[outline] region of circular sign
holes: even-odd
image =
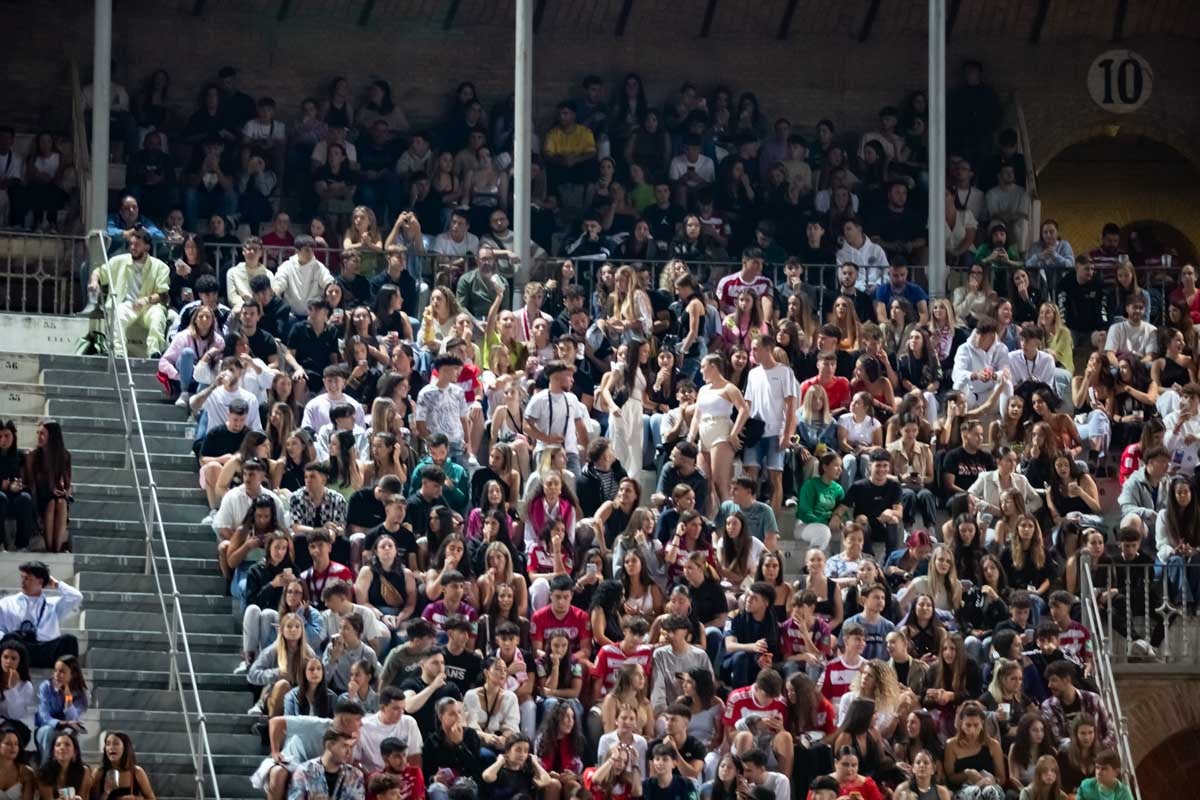
[[[1106,111],[1119,114],[1131,113],[1139,109],[1151,95],[1153,83],[1153,73],[1148,61],[1139,54],[1130,50],[1110,50],[1097,57],[1090,67],[1087,78],[1088,90],[1094,102]]]

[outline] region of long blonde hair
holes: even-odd
[[[940,307],[945,311],[948,324],[951,330],[958,327],[957,317],[952,304],[950,300],[946,298],[937,298],[932,301],[930,313],[930,326],[931,330],[937,330],[933,310]]]
[[[1000,703],[1005,701],[1003,690],[1003,682],[1006,677],[1014,672],[1021,672],[1021,666],[1018,662],[1005,658],[998,658],[995,664],[990,682],[987,691],[996,702]]]
[[[389,417],[394,418],[396,413],[394,402],[390,398],[382,397],[378,397],[374,399],[371,408],[371,430],[372,434],[392,432],[389,423]]]
[[[381,236],[374,211],[370,207],[361,205],[354,208],[351,215],[352,220],[354,216],[361,214],[365,217],[368,223],[368,228],[364,238],[352,221],[347,230],[346,236],[352,244],[361,244],[365,242],[369,244],[380,244]]]
[[[498,541],[494,541],[485,549],[484,566],[485,570],[490,567],[491,556],[495,553],[500,553],[504,556],[505,564],[503,575],[497,577],[497,583],[507,584],[511,582],[513,577],[513,563],[512,558],[507,546],[502,542]]]
[[[962,588],[957,573],[957,568],[955,554],[953,548],[944,544],[939,544],[932,551],[929,564],[927,579],[930,595],[934,601],[935,608],[947,608],[957,611],[962,605]],[[939,579],[935,571],[934,565],[939,553],[944,553],[949,562],[950,568],[944,580]]]
[[[632,266],[625,264],[618,269],[614,277],[614,288],[611,298],[611,304],[613,308],[613,315],[626,321],[636,320],[638,316],[636,300],[640,287],[637,273]],[[627,290],[623,295],[620,288],[622,275],[627,279]]]
[[[823,387],[815,383],[807,389],[804,397],[801,416],[804,421],[810,424],[820,423],[827,425],[832,421],[827,393]],[[814,407],[816,397],[822,401],[822,409],[818,412]],[[819,419],[813,418],[819,414]]]
[[[283,614],[279,621],[279,632],[275,644],[277,667],[280,673],[294,686],[298,685],[308,658],[315,657],[314,653],[307,643],[304,621],[297,613],[291,612]],[[293,659],[286,642],[283,632],[286,626],[293,621],[300,627],[301,636]]]
[[[898,678],[894,670],[887,662],[877,659],[870,659],[866,664],[864,669],[857,672],[852,682],[851,688],[859,697],[863,697],[861,687],[864,677],[869,673],[874,680],[875,684],[872,697],[866,699],[874,700],[877,711],[892,712],[899,707],[901,693]]]

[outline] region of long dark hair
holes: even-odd
[[[16,670],[20,679],[25,682],[31,682],[30,668],[29,663],[29,656],[27,650],[23,644],[17,640],[11,639],[0,644],[0,657],[6,651],[11,650],[18,654],[18,664]],[[4,700],[5,685],[0,681],[0,701]]]
[[[1026,713],[1019,720],[1016,733],[1012,743],[1011,756],[1016,764],[1023,766],[1033,763],[1039,757],[1045,755],[1053,755],[1057,752],[1050,740],[1050,735],[1043,717],[1037,713]],[[1035,753],[1030,733],[1032,725],[1040,721],[1043,725],[1043,737]]]
[[[65,783],[78,791],[82,786],[85,774],[85,767],[82,761],[82,755],[77,737],[71,730],[63,729],[56,733],[53,740],[54,745],[64,737],[70,740],[74,749],[74,755],[64,774],[62,769],[53,756],[53,744],[50,753],[46,755],[47,760],[40,768],[37,773],[38,782],[57,789],[61,777],[65,779]]]
[[[341,430],[333,434],[337,441],[339,449],[339,455],[329,457],[330,472],[338,481],[342,485],[351,485],[351,468],[356,458],[357,448],[354,432]]]
[[[392,91],[388,81],[381,79],[373,80],[370,85],[379,88],[383,95],[381,100],[377,106],[368,100],[363,107],[374,110],[383,115],[391,114],[395,107],[392,96]]]
[[[746,517],[742,512],[736,511],[726,517],[726,522],[731,518],[737,518],[741,525],[740,533],[735,542],[727,535],[725,529],[721,530],[721,547],[719,558],[725,568],[736,565],[744,569],[748,564],[751,546],[750,539],[750,534]]]
[[[33,468],[31,471],[35,473],[45,473],[48,477],[48,482],[52,489],[58,487],[61,481],[65,480],[69,474],[71,461],[70,455],[65,446],[61,425],[55,420],[44,420],[41,426],[46,430],[47,439],[45,447],[37,447],[29,454]]]
[[[792,721],[793,734],[799,734],[818,728],[817,713],[821,706],[816,684],[805,672],[797,672],[788,679],[787,684],[792,690],[795,695],[795,700],[788,699],[789,717]]]
[[[706,710],[711,707],[716,696],[716,689],[713,674],[708,668],[695,668],[688,670],[687,674],[694,684],[697,697],[702,705],[702,707],[692,709],[694,715]],[[690,697],[687,701],[690,705]]]
[[[574,714],[574,710],[569,703],[561,702],[556,704],[550,711],[546,713],[538,733],[537,757],[544,759],[550,758],[558,747],[560,722],[567,712]],[[583,723],[576,714],[575,722],[570,737],[573,750],[576,756],[582,758],[585,752],[585,743],[582,730]]]
[[[133,772],[137,769],[136,757],[132,740],[129,735],[121,731],[108,731],[105,735],[102,745],[102,757],[99,774],[103,775],[112,770],[119,770],[123,772]],[[122,742],[123,750],[120,760],[115,765],[110,761],[104,746],[108,737],[116,737]],[[136,775],[131,780],[136,789]],[[97,784],[97,789],[102,788]]]
[[[590,605],[590,610],[601,609],[607,616],[613,615],[619,622],[621,610],[621,605],[624,594],[624,588],[621,582],[615,579],[606,579],[596,586]]]
[[[1188,482],[1187,478],[1179,476],[1172,479],[1169,485],[1166,510],[1168,523],[1167,530],[1168,536],[1173,545],[1181,542],[1190,544],[1194,546],[1200,544],[1200,502],[1197,501],[1196,490],[1192,488],[1192,499],[1186,507],[1180,507],[1175,497],[1175,489],[1178,484]]]
[[[0,425],[0,429],[9,431],[12,436],[12,446],[7,450],[0,450],[0,457],[9,456],[15,456],[19,454],[17,429],[14,421],[11,419]]]
[[[726,787],[719,778],[719,761],[718,764],[718,774],[713,777],[710,800],[734,800],[743,796],[738,791],[737,778],[743,776],[744,766],[742,761],[738,755],[731,753],[726,756],[722,756],[722,760],[726,757],[731,759],[737,774],[731,787]]]
[[[73,696],[86,696],[87,690],[86,680],[84,676],[77,656],[65,655],[57,659],[57,662],[61,662],[67,667],[70,674],[69,685],[70,690]]]
[[[332,718],[333,714],[325,684],[325,666],[320,658],[313,656],[306,659],[300,674],[298,701],[300,714],[328,718]],[[314,685],[310,683],[307,674],[307,665],[311,660],[321,664],[322,672],[322,680]],[[310,702],[309,696],[311,692],[312,698]]]

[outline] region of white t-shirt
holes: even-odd
[[[396,725],[386,725],[379,718],[379,712],[363,718],[355,753],[365,771],[369,773],[382,770],[384,766],[381,750],[382,740],[392,737],[407,742],[406,756],[421,755],[423,748],[423,739],[417,721],[410,715],[404,714]]]
[[[543,434],[554,436],[562,436],[564,440],[563,447],[567,454],[578,454],[580,450],[575,421],[588,419],[588,411],[576,395],[568,392],[551,395],[549,388],[536,392],[530,399],[525,409],[524,417],[535,424]],[[534,452],[540,452],[548,446],[544,441],[538,441]]]
[[[1105,351],[1118,353],[1129,352],[1139,356],[1155,354],[1157,350],[1156,327],[1144,321],[1135,327],[1129,320],[1122,320],[1110,326],[1107,335],[1105,346]]]
[[[609,752],[619,741],[618,732],[614,730],[603,735],[600,739],[598,744],[597,763],[603,764]],[[643,735],[633,733],[633,746],[638,766],[642,774],[646,774],[647,741]]]
[[[884,279],[884,272],[889,266],[886,254],[879,245],[864,237],[863,245],[857,249],[845,242],[837,252],[836,258],[837,264],[854,263],[859,269],[856,288],[863,291],[878,286]]]
[[[461,242],[456,242],[448,232],[437,235],[432,249],[433,253],[440,255],[459,257],[479,252],[479,240],[474,234],[467,232]]]
[[[245,138],[251,140],[286,141],[286,127],[284,123],[277,120],[265,123],[256,118],[248,121],[243,126],[242,133]]]
[[[694,163],[688,161],[686,155],[681,155],[672,159],[669,166],[669,176],[672,181],[677,181],[689,172],[689,167],[693,168],[697,176],[706,183],[712,183],[715,179],[715,168],[713,160],[705,155],[701,154]]]
[[[862,422],[855,421],[852,413],[846,412],[836,419],[837,426],[846,430],[848,443],[871,445],[875,431],[881,428],[881,423],[874,417],[869,414],[865,416]]]
[[[783,433],[784,423],[785,402],[787,397],[799,398],[799,385],[791,368],[782,364],[777,364],[768,370],[761,365],[753,368],[748,376],[745,398],[750,406],[752,416],[765,422],[764,437],[779,436]]]

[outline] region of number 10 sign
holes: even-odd
[[[1110,50],[1097,57],[1091,65],[1087,78],[1087,86],[1092,99],[1102,108],[1109,112],[1121,114],[1131,113],[1139,109],[1151,95],[1153,84],[1153,72],[1148,62],[1139,54],[1130,50]]]

